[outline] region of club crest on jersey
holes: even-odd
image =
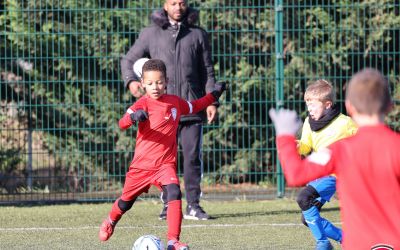
[[[177,109],[176,108],[172,108],[171,111],[172,116],[175,121],[177,117]]]

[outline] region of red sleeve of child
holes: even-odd
[[[199,99],[189,102],[182,99],[180,101],[181,111],[182,115],[199,113],[198,112],[203,110],[210,105],[216,101],[215,97],[210,93]]]
[[[277,136],[276,145],[277,143],[278,156],[281,163],[284,174],[289,186],[301,186],[307,184],[308,182],[327,175],[333,173],[334,169],[334,162],[332,154],[330,149],[323,149],[317,152],[312,153],[311,155],[304,159],[302,159],[297,150],[297,147],[295,137],[291,135],[283,135],[281,136]]]
[[[140,109],[145,110],[147,110],[145,104],[145,98],[140,98],[140,99],[127,109],[126,113],[123,116],[119,121],[119,125],[120,129],[124,130],[130,127],[135,123],[131,120],[130,115]]]

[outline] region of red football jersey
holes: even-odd
[[[337,174],[337,187],[341,211],[341,217],[343,224],[343,249],[370,249],[377,245],[386,245],[400,250],[400,135],[394,132],[384,125],[360,127],[354,136],[340,140],[330,145],[328,149],[317,152],[302,160],[297,152],[295,137],[286,135],[278,136],[277,141],[277,148],[284,172],[289,185],[304,185],[309,181],[333,173]]]
[[[177,131],[181,115],[196,113],[204,109],[215,101],[214,95],[209,94],[197,100],[190,102],[183,100],[177,96],[164,94],[159,99],[153,99],[147,96],[142,97],[128,109],[124,116],[120,119],[119,123],[120,129],[126,129],[133,125],[129,115],[137,110],[141,109],[147,112],[149,116],[147,121],[139,122],[134,157],[129,167],[148,170],[155,170],[166,164],[176,164],[177,150]]]

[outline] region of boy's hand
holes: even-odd
[[[224,82],[217,82],[219,83],[215,83],[214,88],[214,89],[211,93],[215,98],[217,101],[219,98],[226,89],[226,83]]]
[[[291,110],[283,109],[278,110],[278,111],[273,108],[272,107],[269,111],[269,115],[274,125],[276,131],[276,135],[296,135],[297,131],[301,128],[302,123],[299,119],[296,112]]]
[[[131,117],[132,122],[140,122],[144,121],[148,119],[148,113],[143,110],[138,110],[135,112],[130,114],[130,119]]]

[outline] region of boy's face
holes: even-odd
[[[167,81],[167,80],[161,71],[147,71],[143,72],[143,77],[141,81],[142,82],[142,86],[145,90],[147,95],[151,98],[153,99],[157,99],[161,97],[165,92]]]
[[[320,101],[319,99],[315,98],[309,98],[305,100],[309,114],[314,120],[319,120],[332,105],[332,102],[330,101]]]

